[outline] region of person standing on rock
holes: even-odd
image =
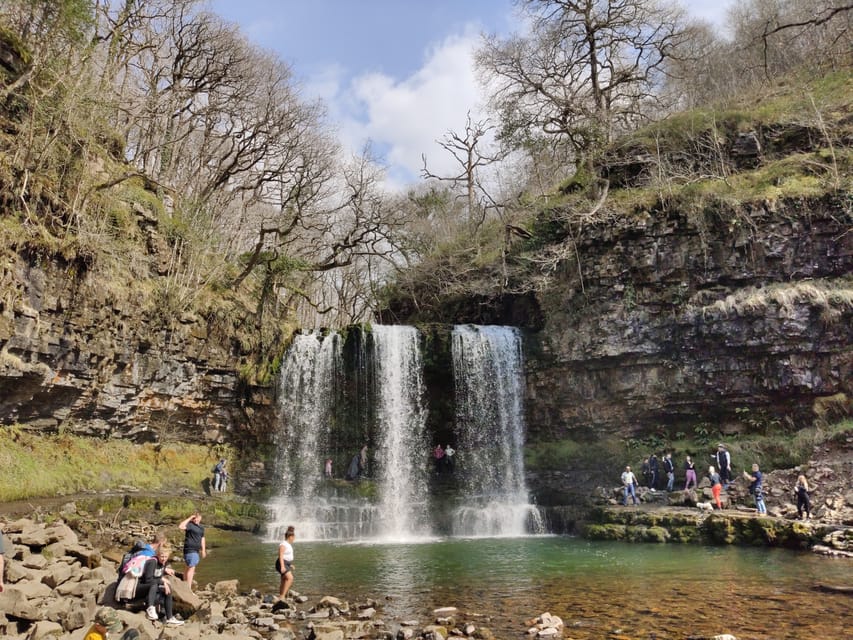
[[[722,510],[722,505],[720,497],[722,489],[722,484],[720,475],[716,471],[714,466],[709,466],[708,472],[708,476],[710,480],[712,493],[715,503],[717,509]]]
[[[222,457],[213,469],[213,485],[212,490],[215,492],[223,492],[225,489],[225,484],[227,475],[226,468],[226,459]]]
[[[674,471],[674,464],[672,460],[672,454],[668,452],[665,456],[663,462],[664,470],[667,476],[666,492],[672,492],[674,489],[675,474]]]
[[[201,559],[206,558],[206,542],[204,534],[204,529],[200,524],[202,518],[201,513],[197,511],[179,524],[179,529],[185,532],[185,537],[183,553],[187,568],[184,576],[184,580],[192,591],[193,588],[193,581],[195,570]]]
[[[797,480],[794,490],[797,501],[797,507],[798,519],[802,519],[803,515],[803,511],[805,511],[806,519],[810,521],[810,506],[809,483],[804,475],[800,475]],[[2,584],[2,580],[0,578],[0,585]]]
[[[649,456],[649,468],[650,476],[649,487],[652,491],[656,490],[657,483],[658,479],[659,467],[657,456],[653,453]]]
[[[293,583],[294,577],[293,570],[294,550],[292,545],[295,539],[295,530],[293,526],[288,526],[283,541],[279,544],[278,557],[276,563],[276,568],[280,575],[279,599],[283,601]]]
[[[624,471],[621,475],[621,480],[623,485],[624,491],[623,505],[627,506],[629,494],[632,497],[634,506],[639,503],[635,491],[636,478],[632,471],[630,466],[626,466]]]
[[[719,471],[720,478],[724,488],[728,490],[733,480],[733,475],[731,469],[731,458],[730,454],[723,443],[718,444],[717,451],[712,457],[716,462],[716,467]]]
[[[763,516],[767,513],[763,495],[763,486],[762,488],[763,475],[759,469],[759,465],[755,462],[752,466],[752,473],[745,471],[743,473],[744,477],[750,481],[749,492],[753,495],[758,514]]]
[[[693,489],[694,488],[698,487],[695,469],[695,464],[692,460],[691,456],[687,455],[685,459],[684,467],[685,473],[685,485],[684,490],[687,491],[690,487],[692,482]]]

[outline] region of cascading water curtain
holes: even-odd
[[[329,436],[329,427],[336,400],[335,379],[341,360],[341,336],[333,332],[325,336],[315,332],[296,335],[284,358],[279,378],[280,426],[276,441],[278,451],[277,472],[281,482],[280,494],[269,503],[273,517],[267,530],[271,539],[278,539],[288,525],[298,525],[301,539],[324,538],[326,525],[320,492],[325,454],[324,448]]]
[[[523,451],[525,425],[523,402],[525,388],[521,339],[518,330],[510,327],[461,325],[452,331],[452,348],[456,399],[457,473],[463,485],[459,504],[452,517],[452,532],[460,536],[515,536],[545,531],[538,511],[530,504],[524,476]]]
[[[373,458],[376,469],[379,519],[378,536],[383,539],[404,541],[429,535],[428,508],[428,443],[426,435],[426,411],[423,404],[424,390],[420,335],[414,327],[373,325],[372,330],[374,365],[374,396],[376,400],[376,450]]]

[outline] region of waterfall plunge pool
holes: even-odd
[[[660,545],[637,545],[588,541],[560,536],[472,539],[456,538],[428,540],[418,544],[300,542],[297,531],[294,589],[310,598],[306,607],[328,594],[353,602],[370,598],[380,602],[379,615],[393,632],[396,622],[413,619],[425,624],[432,622],[432,609],[453,605],[461,611],[456,620],[490,628],[498,638],[524,637],[527,620],[547,611],[562,618],[567,626],[562,636],[582,640],[604,638],[620,629],[623,638],[680,638],[731,633],[741,640],[839,638],[849,623],[850,595],[821,593],[813,588],[815,582],[849,584],[853,562],[778,549]],[[275,593],[279,579],[272,566],[278,545],[247,536],[235,544],[215,549],[199,567],[195,578],[203,583],[238,578],[243,591],[254,587],[265,594]]]

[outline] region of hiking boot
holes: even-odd
[[[172,617],[166,620],[165,623],[166,625],[175,626],[183,625],[185,622],[173,616]]]
[[[158,620],[158,615],[156,610],[154,606],[151,606],[146,609],[146,614],[149,620],[155,621]]]

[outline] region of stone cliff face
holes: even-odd
[[[853,389],[853,312],[851,305],[853,246],[849,199],[828,197],[817,200],[752,205],[742,209],[691,216],[675,211],[642,217],[589,231],[579,247],[579,261],[568,260],[547,290],[538,296],[545,321],[543,330],[528,332],[529,437],[547,439],[565,436],[582,438],[592,430],[626,436],[657,430],[690,432],[703,425],[726,432],[753,430],[787,419],[795,426],[806,426],[816,400],[830,396],[848,409]]]
[[[0,422],[51,431],[61,430],[80,434],[105,437],[113,435],[144,441],[177,440],[208,444],[262,439],[275,413],[270,391],[242,387],[237,372],[246,356],[226,341],[209,335],[209,327],[197,316],[165,322],[143,312],[132,300],[118,301],[94,275],[77,276],[62,265],[18,258],[0,266]]]

